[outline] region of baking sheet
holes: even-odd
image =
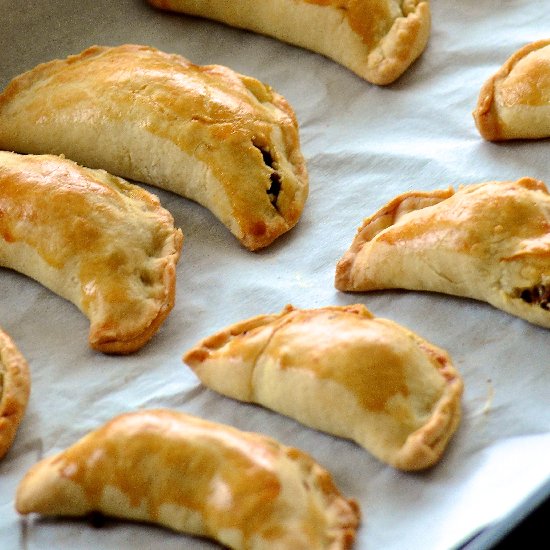
[[[478,302],[445,296],[396,291],[351,295],[333,289],[334,265],[348,247],[360,222],[394,196],[411,189],[432,189],[467,183],[532,176],[550,182],[547,141],[493,144],[481,140],[470,117],[482,82],[515,50],[530,41],[548,36],[546,1],[467,1],[437,0],[432,3],[433,27],[429,45],[421,59],[395,84],[382,88],[367,84],[342,67],[318,55],[267,38],[200,19],[154,11],[141,0],[19,1],[0,0],[3,24],[0,36],[0,86],[37,63],[78,52],[93,44],[141,43],[184,55],[197,64],[220,63],[268,83],[290,100],[300,122],[302,145],[310,175],[310,196],[299,225],[263,252],[248,253],[207,210],[178,196],[151,188],[171,212],[186,238],[177,272],[177,306],[154,339],[138,353],[129,357],[102,356],[87,348],[88,321],[71,305],[22,275],[0,268],[0,324],[13,337],[31,365],[32,393],[29,408],[12,450],[0,464],[0,547],[9,549],[62,548],[142,549],[162,544],[163,548],[216,549],[216,544],[153,527],[113,521],[98,529],[85,522],[18,517],[13,506],[15,487],[27,469],[40,458],[57,452],[118,413],[140,408],[169,407],[271,436],[310,453],[331,472],[343,493],[359,500],[364,514],[355,549],[447,549],[456,547],[485,526],[517,509],[550,478],[550,381],[548,332]],[[375,314],[397,321],[449,352],[465,380],[463,422],[438,466],[421,474],[406,474],[385,466],[354,444],[309,429],[262,408],[238,403],[205,389],[181,362],[181,354],[199,339],[231,323],[258,314],[279,311],[287,303],[306,308],[362,302]]]

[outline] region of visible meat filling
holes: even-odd
[[[271,184],[270,188],[267,191],[268,195],[270,195],[270,199],[273,205],[275,206],[281,187],[281,182],[279,174],[277,172],[273,172],[270,176]]]
[[[519,297],[525,302],[531,304],[540,306],[544,310],[550,311],[550,287],[542,284],[530,288],[522,289],[518,289]]]
[[[263,147],[255,143],[254,142],[254,146],[262,153],[263,162],[274,171],[270,175],[271,184],[267,192],[270,197],[271,204],[276,207],[277,198],[281,189],[281,178],[279,174],[276,170],[275,163],[270,151]]]

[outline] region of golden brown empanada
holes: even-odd
[[[476,108],[473,114],[478,130],[485,139],[494,141],[527,138],[533,139],[550,137],[550,39],[535,41],[523,47],[513,54],[496,73],[485,82],[481,89]]]
[[[144,345],[158,329],[174,305],[175,293],[175,270],[182,244],[182,232],[174,227],[172,215],[161,206],[157,197],[104,171],[84,168],[64,158],[50,155],[22,155],[0,150],[0,266],[8,267],[33,278],[76,305],[90,320],[89,344],[95,349],[110,353],[130,353]]]
[[[162,9],[176,11],[212,19],[234,26],[254,31],[319,53],[341,64],[371,83],[383,85],[394,81],[418,58],[425,48],[429,37],[431,20],[429,2],[425,0],[264,0],[234,0],[230,2],[223,0],[148,0],[151,5]]]
[[[257,80],[217,65],[197,66],[180,56],[167,54],[150,47],[134,45],[92,47],[77,55],[43,64],[14,79],[0,95],[0,148],[19,152],[62,154],[81,164],[172,191],[200,203],[217,216],[246,247],[253,250],[264,247],[296,224],[302,212],[308,191],[307,173],[299,142],[298,127],[294,112],[284,98]]]
[[[25,413],[30,393],[30,374],[27,362],[10,337],[0,327],[0,459],[7,453],[15,438],[17,430]]]
[[[352,546],[359,520],[359,508],[355,501],[344,498],[337,489],[330,474],[299,449],[287,447],[263,435],[246,432],[170,410],[144,410],[121,415],[86,436],[65,451],[39,462],[24,477],[17,490],[16,509],[23,514],[34,512],[45,515],[81,516],[94,512],[116,517],[156,523],[181,532],[212,538],[233,549],[264,550],[339,550]]]
[[[205,385],[232,398],[260,404],[297,420],[308,426],[339,436],[352,439],[382,461],[402,470],[417,470],[429,467],[438,461],[459,423],[461,411],[460,401],[463,385],[447,354],[408,330],[389,320],[376,318],[362,305],[302,310],[288,306],[279,314],[258,316],[235,324],[203,340],[185,354],[184,359]]]
[[[550,196],[544,183],[530,178],[523,178],[517,181],[490,182],[460,187],[455,193],[452,189],[429,192],[412,192],[399,196],[363,222],[352,244],[337,265],[335,283],[337,288],[344,291],[365,291],[394,288],[440,292],[485,301],[498,308],[536,324],[550,328]]]

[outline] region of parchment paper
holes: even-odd
[[[151,188],[173,214],[186,239],[177,272],[177,305],[152,342],[132,357],[110,357],[87,349],[88,320],[73,306],[24,276],[0,268],[0,324],[15,340],[31,365],[33,395],[13,449],[0,464],[0,547],[8,549],[78,549],[213,548],[217,545],[156,527],[113,521],[98,529],[86,522],[18,517],[13,505],[15,487],[28,468],[42,457],[61,450],[118,413],[141,408],[168,407],[265,434],[306,451],[330,471],[342,492],[359,500],[364,514],[356,549],[447,549],[457,546],[481,528],[517,508],[550,477],[550,381],[548,332],[479,302],[445,296],[399,291],[357,294],[343,294],[333,289],[334,265],[348,247],[361,220],[403,191],[530,176],[550,182],[549,140],[494,145],[481,140],[471,116],[481,84],[521,45],[548,36],[547,1],[443,0],[432,1],[433,29],[427,51],[396,84],[383,88],[370,85],[342,67],[318,55],[268,38],[203,20],[155,11],[140,0],[0,1],[3,28],[0,34],[0,86],[37,63],[76,53],[93,44],[141,43],[184,55],[197,64],[220,63],[260,79],[287,97],[297,113],[310,176],[310,195],[299,226],[263,252],[248,253],[207,210],[180,197]],[[404,474],[382,464],[353,443],[322,434],[259,407],[237,403],[202,387],[181,361],[182,353],[199,339],[227,325],[253,315],[280,311],[288,303],[307,308],[363,302],[373,313],[401,323],[440,347],[447,349],[465,379],[463,422],[438,466],[422,474]]]

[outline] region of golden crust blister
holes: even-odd
[[[0,459],[4,457],[12,445],[18,429],[26,410],[30,393],[30,372],[26,360],[8,334],[0,328]]]
[[[127,44],[115,47],[94,46],[76,55],[42,64],[13,79],[0,96],[0,148],[24,153],[61,154],[85,166],[104,169],[113,174],[175,192],[208,208],[247,248],[254,250],[267,246],[298,223],[308,194],[307,170],[301,151],[296,116],[287,101],[266,84],[218,65],[197,66],[180,55],[164,53],[152,47]]]
[[[476,125],[483,138],[492,141],[515,139],[536,139],[550,137],[550,38],[530,43],[521,48],[508,58],[495,74],[490,77],[482,86],[476,107],[473,114]]]
[[[349,248],[338,263],[336,270],[335,285],[341,291],[366,291],[397,288],[438,292],[471,298],[487,302],[497,308],[541,326],[550,328],[550,196],[544,183],[530,178],[523,178],[516,181],[488,182],[460,187],[456,192],[451,189],[428,192],[413,192],[399,196],[363,222]]]
[[[90,320],[89,344],[93,348],[106,353],[131,353],[143,346],[157,331],[173,307],[175,299],[176,267],[183,240],[181,230],[175,228],[171,214],[162,207],[157,197],[142,189],[104,171],[84,168],[67,159],[51,155],[24,155],[0,151],[0,195],[2,199],[2,215],[0,219],[0,265],[13,269],[35,279],[54,292],[75,304]]]
[[[124,414],[116,417],[57,455],[44,459],[29,470],[17,488],[16,507],[21,514],[36,513],[49,516],[83,516],[96,511],[114,517],[155,523],[180,532],[211,538],[233,549],[269,550],[273,549],[320,550],[339,550],[351,547],[359,521],[359,508],[355,501],[342,496],[328,473],[308,455],[294,448],[287,447],[268,437],[200,419],[180,412],[157,409]]]
[[[150,4],[158,8],[207,18],[270,36],[285,42],[302,47],[321,54],[348,68],[362,78],[374,84],[384,85],[395,81],[423,52],[429,39],[431,20],[430,8],[428,0],[406,0],[398,2],[391,0],[280,0],[234,0],[230,2],[222,0],[148,0]]]
[[[258,316],[232,325],[204,339],[184,354],[184,361],[207,387],[240,401],[256,403],[295,419],[310,427],[357,442],[380,460],[402,470],[418,470],[432,466],[438,461],[460,421],[461,411],[462,380],[446,352],[434,346],[412,332],[389,320],[376,318],[362,305],[352,305],[303,310],[288,306],[279,314]]]

